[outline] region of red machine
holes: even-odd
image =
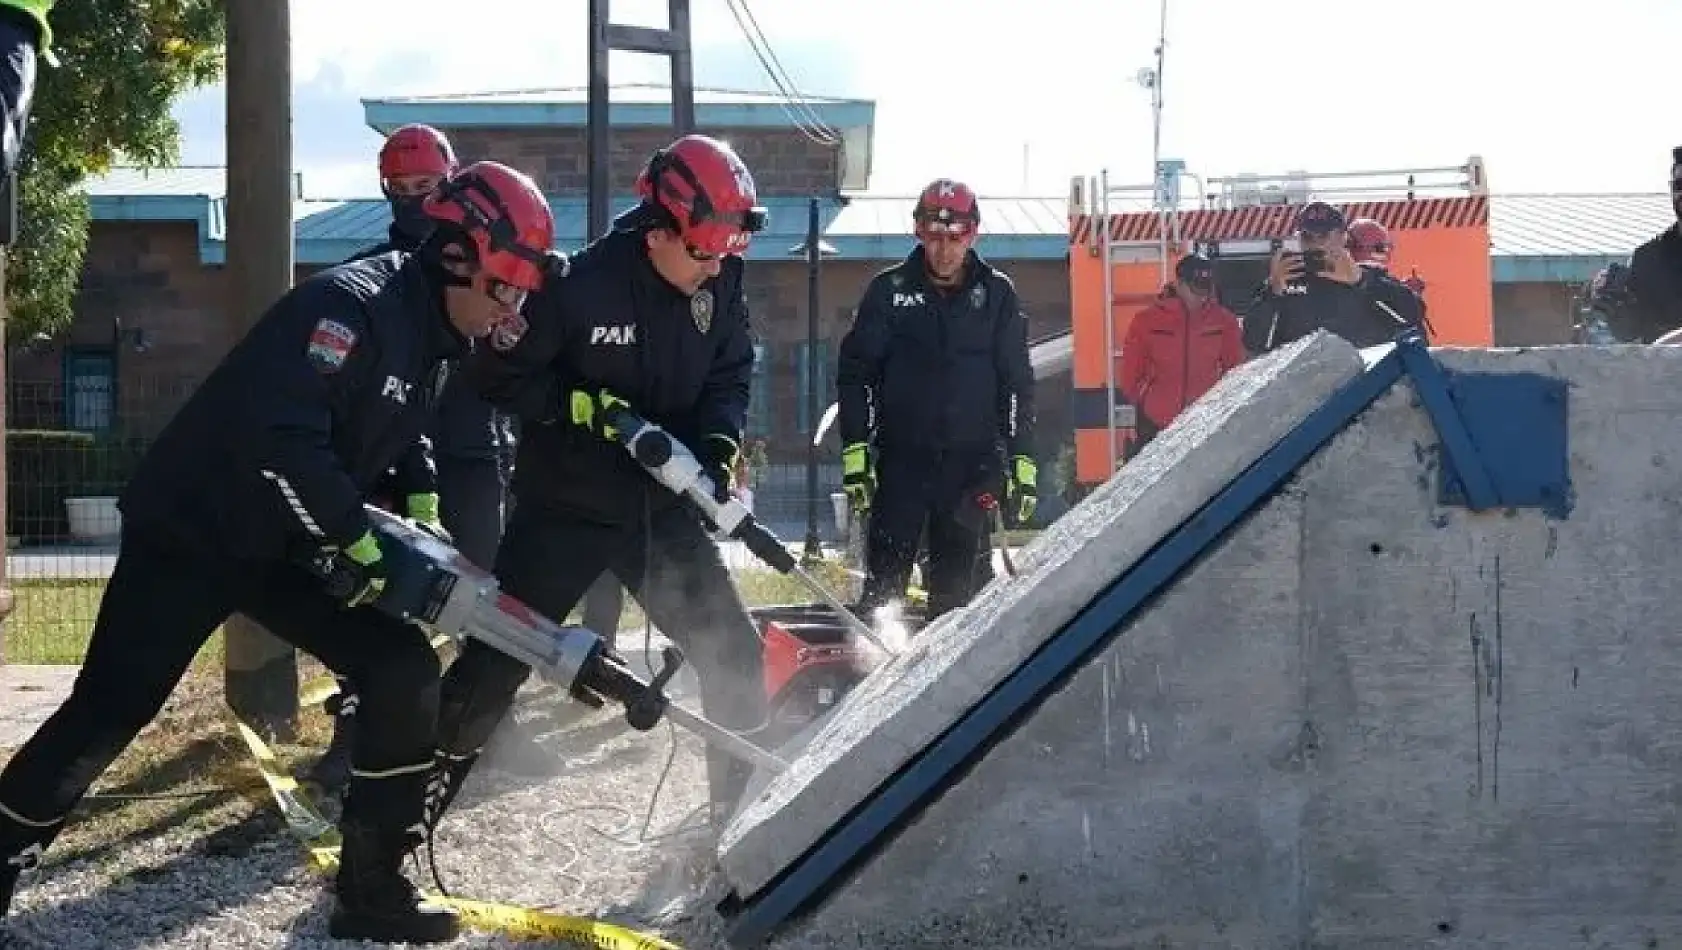
[[[750,611],[760,630],[763,645],[764,685],[770,711],[767,741],[774,746],[788,740],[833,708],[881,659],[873,655],[871,646],[854,637],[848,624],[826,604],[769,606]],[[919,628],[922,618],[911,616],[903,618],[909,632]]]

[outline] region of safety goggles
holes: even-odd
[[[962,239],[967,238],[975,233],[975,222],[967,219],[951,219],[945,220],[928,218],[919,222],[917,228],[919,233],[924,235]]]
[[[690,257],[699,262],[707,262],[726,255],[745,253],[754,234],[764,229],[767,218],[764,209],[755,208],[741,212],[714,212],[698,218],[682,233]]]
[[[497,278],[487,276],[485,283],[485,293],[503,309],[510,313],[517,313],[522,310],[529,295],[528,291]]]

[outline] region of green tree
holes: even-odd
[[[7,251],[8,339],[28,339],[37,334],[53,335],[70,325],[88,240],[89,208],[80,184],[89,176],[103,173],[118,161],[153,167],[178,161],[180,131],[169,110],[183,91],[218,81],[223,73],[226,28],[224,0],[59,0],[51,14],[58,69],[40,63],[29,131],[19,165],[19,231],[17,243]]]

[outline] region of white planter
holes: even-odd
[[[88,496],[64,498],[70,534],[74,540],[84,542],[97,542],[112,541],[118,538],[121,532],[121,517],[116,496]]]

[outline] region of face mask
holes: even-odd
[[[429,235],[433,227],[433,222],[423,209],[425,196],[404,196],[391,199],[391,207],[395,226],[399,232],[417,241],[422,240]]]
[[[1187,288],[1200,295],[1209,295],[1212,290],[1212,280],[1204,279],[1193,279],[1186,281]]]

